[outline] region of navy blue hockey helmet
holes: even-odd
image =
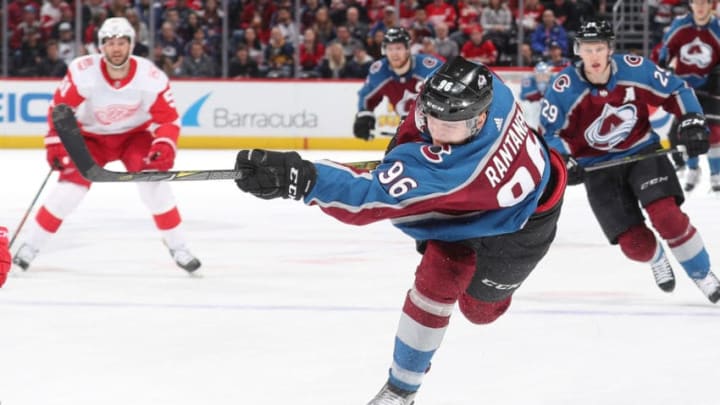
[[[387,45],[393,43],[401,43],[405,45],[409,50],[410,39],[411,41],[410,35],[404,28],[400,27],[392,27],[386,31],[382,41],[382,51],[384,52]]]
[[[461,57],[457,57],[442,66],[437,72],[427,79],[420,94],[419,103],[423,113],[444,121],[461,121],[475,118],[488,109],[493,98],[493,78],[489,69],[484,65],[471,62]]]
[[[581,42],[598,42],[603,41],[607,42],[610,49],[614,49],[615,34],[611,23],[605,20],[595,19],[591,19],[582,23],[575,37],[574,50],[577,55],[578,53],[578,47]]]

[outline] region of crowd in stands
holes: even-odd
[[[83,0],[81,38],[75,38],[76,6],[73,0],[19,0],[8,2],[8,29],[0,32],[0,40],[9,41],[9,76],[33,77],[46,76],[61,77],[72,59],[80,55],[97,52],[97,29],[107,17],[125,16],[136,29],[135,54],[150,58],[171,77],[221,77],[221,46],[223,19],[228,18],[228,78],[260,77],[277,78],[295,77],[316,78],[365,78],[372,62],[382,57],[381,44],[384,33],[389,27],[403,26],[411,33],[411,52],[433,54],[445,60],[458,55],[490,65],[503,66],[532,66],[542,59],[556,68],[567,65],[572,57],[572,38],[583,17],[609,13],[613,0],[524,0],[524,13],[519,14],[517,0],[401,0],[398,8],[391,0],[303,0],[300,15],[300,26],[296,26],[293,0],[229,0],[228,15],[223,14],[219,0]],[[653,0],[660,17],[653,18],[654,32],[662,32],[663,15],[668,25],[681,0]],[[296,43],[298,48],[300,72],[295,72]],[[518,41],[518,29],[524,33],[524,40]]]

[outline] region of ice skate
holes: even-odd
[[[181,268],[192,274],[201,267],[201,263],[186,247],[181,247],[176,249],[169,249],[171,255],[176,264]]]
[[[27,243],[23,243],[14,255],[13,258],[13,263],[25,271],[29,268],[30,264],[38,254],[39,250],[35,248]]]
[[[675,277],[671,266],[663,250],[661,250],[659,257],[651,263],[652,272],[656,283],[661,290],[668,293],[673,291],[675,287]]]
[[[701,176],[701,172],[700,168],[688,168],[686,176],[685,181],[684,191],[689,192],[693,191],[699,182]]]
[[[701,279],[693,279],[694,282],[707,298],[713,303],[717,303],[720,299],[720,282],[713,272],[709,271],[705,277]]]
[[[386,383],[379,392],[367,405],[413,405],[414,403],[415,392],[408,392],[392,386],[388,383]]]
[[[720,174],[714,174],[710,176],[711,186],[711,192],[715,193],[715,195],[720,195]]]

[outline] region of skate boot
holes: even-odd
[[[651,263],[652,270],[656,283],[661,290],[668,293],[673,291],[675,286],[675,277],[671,266],[663,250],[661,248],[659,257]]]
[[[388,383],[386,383],[379,392],[367,405],[413,405],[414,403],[415,392],[410,392],[402,390],[393,386]]]
[[[717,303],[720,299],[720,282],[711,270],[704,278],[700,279],[692,279],[698,287],[712,303]]]
[[[201,262],[186,248],[184,246],[176,249],[169,249],[170,254],[177,265],[181,268],[192,274],[194,272],[201,266]]]
[[[23,243],[20,247],[15,254],[13,258],[13,263],[19,267],[24,271],[28,269],[30,264],[38,254],[39,250],[35,248],[27,243]]]
[[[711,175],[710,182],[711,180],[711,191],[717,195],[720,194],[720,174],[713,174],[715,175]]]
[[[686,180],[686,185],[685,183],[684,189],[686,192],[690,192],[695,189],[700,180],[701,172],[700,168],[692,169],[693,168],[688,168],[685,180]]]

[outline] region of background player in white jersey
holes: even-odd
[[[0,287],[2,287],[5,281],[11,265],[11,256],[8,245],[8,233],[6,228],[0,225]]]
[[[691,13],[675,19],[664,36],[658,63],[663,66],[671,66],[676,74],[694,88],[699,101],[702,107],[710,129],[710,148],[707,155],[711,177],[711,184],[713,192],[720,192],[720,21],[714,14],[715,0],[690,0]],[[693,191],[700,179],[699,158],[692,157],[687,160],[687,169],[685,191]]]
[[[87,145],[94,159],[102,166],[111,161],[120,160],[129,171],[153,170],[166,171],[173,167],[180,127],[167,76],[149,60],[131,55],[135,39],[135,30],[124,17],[106,19],[97,34],[102,55],[89,55],[74,59],[54,96],[48,117],[51,116],[53,105],[64,103],[73,107]],[[37,213],[28,230],[25,241],[15,255],[14,262],[25,271],[49,237],[56,233],[62,222],[80,203],[88,191],[91,184],[79,174],[58,137],[49,117],[50,129],[45,139],[48,164],[60,171],[59,182]],[[149,210],[174,261],[183,269],[192,272],[200,268],[200,261],[189,252],[181,227],[181,219],[169,183],[137,183],[142,201]]]
[[[456,302],[465,317],[475,324],[488,324],[500,317],[510,306],[513,294],[544,256],[554,238],[566,181],[566,173],[562,159],[556,152],[551,152],[526,124],[521,110],[508,87],[485,67],[459,57],[447,63],[429,78],[417,101],[419,107],[412,109],[398,130],[397,142],[374,172],[361,171],[326,161],[313,163],[303,160],[294,152],[284,153],[259,150],[243,150],[238,153],[235,167],[246,171],[246,175],[236,181],[240,189],[265,199],[282,198],[304,199],[305,203],[318,206],[326,213],[344,222],[359,225],[391,218],[394,225],[420,243],[422,258],[415,274],[414,282],[406,297],[395,339],[393,360],[387,382],[369,405],[412,405],[435,352],[440,346]]]
[[[398,115],[402,118],[406,116],[412,103],[415,99],[424,80],[443,63],[432,55],[419,54],[412,55],[410,49],[410,35],[405,29],[393,27],[387,30],[382,42],[382,49],[385,57],[375,62],[370,66],[368,76],[363,86],[359,91],[358,109],[353,127],[354,136],[368,141],[373,138],[372,132],[375,128],[375,116],[373,111],[386,96]]]
[[[541,113],[541,129],[551,146],[567,156],[571,184],[584,183],[591,208],[610,243],[617,244],[629,259],[650,264],[658,287],[667,292],[674,290],[675,278],[662,246],[645,223],[644,210],[655,229],[666,242],[685,271],[710,301],[714,303],[720,300],[720,282],[710,269],[710,259],[700,235],[679,206],[685,199],[673,166],[665,154],[595,171],[584,171],[584,166],[654,151],[660,148],[660,139],[650,126],[648,104],[660,107],[679,118],[678,138],[692,157],[708,151],[708,134],[701,108],[692,90],[678,77],[643,58],[632,55],[613,55],[614,31],[607,21],[590,20],[584,23],[576,36],[575,51],[581,58],[580,62],[559,72],[546,92]]]

